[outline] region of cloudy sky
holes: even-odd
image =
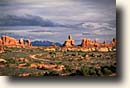
[[[25,38],[29,38],[33,41],[34,40],[46,40],[63,43],[69,34],[71,34],[76,42],[76,43],[80,43],[82,38],[84,37],[89,38],[94,40],[96,37],[100,41],[106,40],[109,41],[114,37],[116,37],[116,0],[1,0],[0,3],[0,35],[6,34],[7,35],[18,38],[22,37]]]

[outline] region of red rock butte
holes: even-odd
[[[70,47],[74,46],[75,44],[74,40],[73,40],[71,35],[69,35],[67,40],[64,42],[63,46]]]
[[[115,47],[116,45],[116,39],[114,37],[110,43],[107,43],[105,39],[103,42],[104,43],[99,43],[97,39],[93,41],[92,40],[87,38],[83,38],[81,44],[82,47],[86,47],[90,48],[95,47],[109,47],[107,48],[111,47]]]
[[[103,42],[104,43],[99,43],[97,39],[96,38],[93,42],[91,39],[87,38],[83,38],[81,42],[81,45],[79,46],[86,48],[99,48],[104,47],[111,48],[116,46],[116,40],[114,37],[110,43],[107,43],[105,39]],[[64,42],[63,46],[67,47],[71,47],[75,46],[75,43],[71,35],[69,35],[67,40]]]
[[[6,46],[10,46],[14,47],[12,46],[23,47],[30,47],[31,45],[31,43],[29,39],[24,43],[24,40],[22,38],[19,40],[18,41],[14,38],[9,36],[3,35],[0,39],[0,46],[3,46],[1,45]]]

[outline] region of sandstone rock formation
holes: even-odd
[[[10,45],[16,45],[17,44],[17,40],[14,38],[7,36],[3,35],[1,39],[2,39],[2,44],[5,45],[9,46]]]
[[[1,54],[4,50],[2,46],[0,46],[0,52]]]
[[[24,45],[24,41],[23,38],[20,38],[19,43],[20,45]]]
[[[74,46],[75,44],[74,40],[73,40],[71,35],[69,35],[68,39],[64,42],[63,46],[70,47]]]
[[[87,38],[83,38],[81,44],[82,47],[87,48],[94,48],[95,46],[95,48],[108,47],[115,47],[116,45],[116,39],[114,37],[110,44],[106,42],[106,40],[103,41],[103,43],[99,43],[97,39],[93,41]]]
[[[0,45],[2,45],[2,40],[0,38]]]
[[[0,52],[1,54],[4,50],[2,46],[2,40],[0,38]]]
[[[25,44],[25,46],[30,47],[31,46],[31,42],[30,39],[28,39]]]
[[[99,47],[100,45],[97,39],[94,41],[94,47]]]
[[[87,38],[83,38],[81,44],[81,46],[75,46],[75,44],[74,40],[73,40],[71,35],[69,35],[67,40],[64,42],[65,43],[62,45],[66,47],[59,47],[55,45],[50,46],[44,49],[46,51],[56,51],[56,48],[58,48],[62,50],[63,51],[86,51],[84,52],[93,51],[112,51],[114,48],[116,51],[116,40],[114,37],[110,43],[107,43],[105,39],[103,42],[104,43],[99,43],[97,39],[93,41],[91,39]],[[3,46],[13,47],[17,46],[15,47],[22,48],[20,47],[25,48],[29,48],[27,47],[32,48],[40,48],[38,47],[34,47],[31,45],[31,41],[28,39],[24,44],[24,41],[22,37],[18,42],[15,38],[14,38],[7,36],[3,35],[0,40],[0,51],[4,51],[3,48]]]
[[[81,44],[82,47],[98,47],[99,45],[98,41],[97,40],[93,41],[87,38],[83,38]]]
[[[86,41],[87,43],[87,38],[83,38],[81,44],[82,47],[86,47],[87,46]]]
[[[109,45],[106,41],[105,39],[101,45],[101,47],[109,47]]]
[[[19,47],[24,48],[25,46],[23,38],[20,38],[17,45],[19,45],[16,47]]]
[[[3,35],[0,40],[0,45],[11,47],[15,46],[13,47],[17,46],[15,47],[21,47],[19,48],[23,47],[27,46],[25,47],[30,47],[31,45],[31,41],[28,39],[25,43],[24,45],[24,41],[23,38],[19,38],[21,39],[18,41],[14,38],[9,36]]]
[[[4,59],[0,58],[0,62],[5,62],[3,63],[8,62]]]
[[[116,46],[116,39],[114,37],[111,42],[111,43],[113,47]]]

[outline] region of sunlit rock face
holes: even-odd
[[[112,51],[114,48],[116,51],[116,40],[117,39],[113,38],[110,43],[106,42],[106,40],[105,40],[101,43],[100,44],[96,38],[96,40],[92,40],[88,38],[83,38],[81,44],[82,45],[78,45],[76,46],[74,41],[71,35],[69,35],[67,40],[64,42],[63,46],[66,46],[64,47],[58,47],[64,51],[102,51],[100,52],[105,51],[105,52],[109,51]],[[3,46],[12,47],[27,48],[38,48],[33,46],[32,46],[30,38],[29,40],[28,38],[25,42],[23,38],[20,38],[18,41],[14,38],[7,36],[3,35],[0,39],[0,44],[1,48]],[[45,49],[48,51],[55,51],[58,46],[54,45],[50,45],[52,46],[49,46]]]
[[[111,42],[112,47],[115,47],[116,45],[116,39],[114,37]]]
[[[0,38],[0,47],[2,44],[2,40]]]
[[[101,45],[97,42],[99,41],[97,40],[92,41],[92,40],[87,38],[83,38],[81,44],[82,47],[90,47],[88,48],[93,47],[99,47]]]
[[[25,42],[25,46],[29,47],[32,46],[31,43],[30,39],[29,39]]]
[[[24,45],[24,42],[23,38],[20,38],[19,43],[18,41],[19,45]]]
[[[17,40],[14,38],[7,36],[3,35],[1,38],[2,42],[2,45],[6,45],[7,46],[12,45],[16,45],[17,44]]]
[[[92,40],[87,38],[83,38],[81,43],[81,47],[89,48],[98,47],[98,48],[103,47],[115,47],[116,45],[116,39],[114,37],[110,43],[107,43],[105,39],[103,42],[104,43],[99,43],[97,39],[93,41]]]
[[[74,40],[73,40],[71,35],[69,35],[68,39],[64,42],[63,46],[70,47],[74,46],[75,44]]]
[[[5,46],[14,47],[12,46],[22,47],[26,46],[27,47],[33,46],[31,44],[31,41],[28,39],[25,43],[24,40],[25,39],[21,38],[17,41],[15,38],[8,36],[3,35],[0,40],[0,45],[3,46],[1,45]]]

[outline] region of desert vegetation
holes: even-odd
[[[116,74],[116,52],[113,51],[109,52],[92,52],[74,51],[63,51],[61,47],[57,47],[54,51],[49,50],[47,51],[46,47],[42,47],[33,49],[31,48],[26,48],[8,47],[2,47],[4,48],[4,52],[0,53],[0,75],[17,76],[115,76]]]
[[[71,34],[62,46],[58,46],[54,45],[48,46],[33,46],[31,45],[31,41],[28,39],[24,44],[24,42],[23,38],[18,41],[14,38],[7,36],[2,36],[0,43],[0,75],[11,76],[116,76],[117,74],[116,67],[117,69],[116,62],[116,49],[115,44],[116,46],[116,41],[114,38],[110,44],[109,44],[105,42],[103,44],[99,44],[97,40],[94,42],[88,39],[83,39],[81,45],[75,45],[74,40],[73,41]]]

